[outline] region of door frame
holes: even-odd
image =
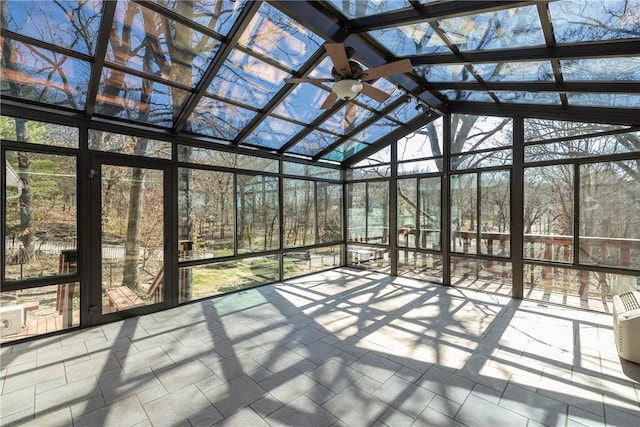
[[[90,193],[88,213],[89,221],[90,264],[86,291],[88,295],[88,319],[90,325],[104,324],[126,318],[163,310],[175,306],[177,301],[177,287],[174,279],[176,268],[176,250],[170,242],[176,241],[174,223],[175,209],[173,209],[174,199],[172,165],[171,161],[148,158],[135,158],[128,156],[112,155],[100,153],[90,155],[89,183]],[[122,311],[102,314],[102,186],[101,173],[104,165],[109,166],[136,167],[163,171],[163,241],[164,290],[163,301]]]

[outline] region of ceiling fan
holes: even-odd
[[[314,84],[331,91],[322,104],[321,109],[329,109],[339,99],[348,101],[355,98],[360,92],[378,102],[383,102],[389,98],[389,94],[373,86],[369,82],[385,76],[412,71],[412,66],[409,59],[392,62],[381,66],[365,70],[361,64],[352,58],[355,53],[355,47],[346,47],[341,43],[325,43],[325,48],[334,65],[332,72],[333,78],[286,78],[285,83],[301,83],[306,82]],[[331,88],[325,86],[323,82],[334,82]]]

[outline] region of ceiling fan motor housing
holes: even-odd
[[[354,60],[350,59],[348,61],[350,69],[350,73],[344,76],[340,74],[338,70],[334,66],[332,69],[332,77],[337,81],[344,79],[353,79],[362,74],[363,70],[363,66],[358,62]]]

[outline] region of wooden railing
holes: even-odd
[[[597,237],[579,237],[580,242],[580,263],[587,265],[595,265],[624,268],[640,269],[640,265],[632,266],[632,251],[640,251],[640,239]],[[573,236],[549,234],[525,234],[523,238],[524,246],[524,255],[525,259],[552,261],[571,264],[575,244]],[[482,254],[499,256],[507,251],[510,245],[511,234],[502,232],[486,232],[480,233],[480,238],[478,243],[478,232],[474,231],[452,231],[451,252],[462,253],[475,253],[475,247],[479,242],[485,249]],[[398,229],[399,245],[407,248],[415,247],[409,240],[419,236],[420,248],[426,248],[431,236],[440,234],[440,229],[420,229],[403,227]],[[365,228],[351,228],[349,232],[348,242],[359,243],[386,243],[389,235],[388,228],[382,228],[380,235],[366,237]],[[618,262],[614,263],[608,260],[612,250],[619,253]]]

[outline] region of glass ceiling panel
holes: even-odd
[[[187,123],[186,130],[217,138],[230,140],[234,139],[256,114],[256,112],[233,105],[222,102],[205,96],[201,98],[197,106],[194,110]]]
[[[421,113],[421,110],[417,109],[415,104],[410,102],[405,102],[392,111],[387,116],[398,121],[402,123],[407,123]]]
[[[545,42],[536,6],[527,6],[525,7],[513,8],[467,16],[463,16],[446,19],[439,21],[439,25],[451,42],[462,51],[495,49],[544,45]]]
[[[381,119],[359,132],[354,135],[352,139],[370,144],[378,140],[390,132],[399,127],[399,123],[386,119]]]
[[[564,43],[633,38],[640,36],[640,0],[561,0],[548,3],[556,40],[559,43]]]
[[[401,56],[440,53],[452,53],[444,42],[434,31],[430,24],[425,22],[390,28],[381,29],[368,32],[368,34],[397,56]]]
[[[102,12],[102,0],[74,1],[49,1],[16,0],[4,1],[7,15],[6,24],[3,20],[3,28],[29,37],[85,54],[94,55]]]
[[[330,57],[326,56],[309,74],[309,77],[316,78],[332,78],[333,63]]]
[[[330,93],[312,84],[304,83],[297,85],[289,95],[285,97],[281,103],[274,109],[274,113],[283,117],[289,118],[304,123],[310,123],[324,111],[320,107],[325,99]]]
[[[387,12],[401,9],[411,7],[411,4],[406,0],[332,0],[328,0],[332,5],[344,15],[350,19],[358,18],[366,16],[375,15]]]
[[[280,149],[286,142],[303,129],[304,127],[290,122],[273,117],[268,117],[262,121],[258,127],[254,130],[244,139],[243,143],[259,146],[271,149]]]
[[[336,134],[343,135],[352,131],[356,127],[361,124],[366,120],[373,116],[374,113],[352,102],[348,102],[336,112],[326,119],[326,120],[318,126],[324,130],[332,132]]]
[[[615,58],[600,58],[586,59],[564,60],[560,61],[561,68],[564,79],[569,81],[582,80],[640,80],[640,57],[617,57]]]
[[[132,120],[165,127],[172,127],[176,115],[180,110],[189,93],[166,85],[106,67],[103,70],[97,96],[95,112],[109,116]]]
[[[398,90],[398,87],[387,80],[383,78],[380,78],[371,85],[390,95],[388,99],[382,103],[380,103],[366,96],[357,96],[356,101],[376,110],[380,110],[384,108],[394,102],[403,95],[406,93],[402,90]]]
[[[119,0],[106,50],[106,65],[94,82],[99,83],[95,113],[163,127],[173,127],[191,92],[172,87],[174,83],[183,89],[197,86],[223,41],[230,41],[230,31],[248,0],[149,0]],[[314,15],[300,15],[300,23],[284,14],[287,2],[277,2],[278,9],[268,2],[260,2],[256,13],[248,17],[238,43],[224,61],[208,89],[208,95],[199,100],[184,130],[220,139],[222,143],[235,139],[284,85],[284,79],[295,70],[308,70],[307,62],[331,35],[318,36],[312,32]],[[84,110],[92,64],[8,38],[12,32],[70,50],[85,58],[94,55],[103,11],[103,0],[20,1],[6,0],[2,3],[4,14],[1,95],[78,110]],[[443,19],[437,23],[447,36],[442,39],[434,32],[435,22],[384,22],[380,15],[380,29],[367,33],[396,56],[452,53],[446,44],[456,45],[461,51],[546,46],[535,2],[528,2],[529,6]],[[560,0],[548,2],[556,41],[561,43],[640,38],[640,0]],[[306,83],[294,85],[289,93],[263,122],[241,142],[276,150],[327,111],[320,108],[333,83],[326,83],[327,90]],[[287,152],[309,156],[318,154],[371,117],[405,95],[390,79],[380,78],[372,84],[392,96],[382,104],[361,94],[353,103],[346,103]],[[509,82],[554,81],[552,63],[543,57],[525,62],[442,64],[415,67],[413,72],[429,82],[474,82],[474,70],[484,81]],[[630,57],[559,60],[564,81],[640,81],[640,54]],[[356,135],[324,158],[339,162],[391,131],[419,115],[414,103],[402,103],[396,110]],[[487,92],[478,86],[479,90],[439,91],[451,101],[522,103],[545,105],[560,105],[560,94],[553,92]],[[351,19],[407,9],[418,3],[405,0],[330,0],[330,5]],[[640,109],[640,95],[633,93],[567,93],[568,105]],[[331,77],[332,61],[325,56],[309,77]],[[154,11],[151,2],[183,17],[177,21]],[[208,27],[213,38],[190,27],[191,22]],[[313,13],[327,11],[320,7]]]
[[[239,44],[268,57],[292,69],[296,69],[311,57],[311,56],[324,42],[321,38],[302,25],[282,13],[264,1],[239,40]]]
[[[569,105],[605,107],[620,108],[640,108],[640,94],[628,94],[584,93],[568,93],[567,98]]]
[[[557,105],[562,104],[558,93],[546,92],[517,92],[495,91],[494,94],[501,102],[510,103],[542,104],[548,104]]]
[[[467,101],[490,102],[494,102],[493,98],[486,92],[478,91],[472,91],[462,90],[458,91],[450,90],[445,90],[440,93],[446,96],[449,101]]]
[[[342,162],[356,154],[360,151],[369,145],[356,141],[351,140],[344,143],[340,144],[337,148],[321,158],[336,161]]]
[[[298,154],[305,155],[313,157],[335,142],[338,138],[336,136],[319,130],[314,130],[289,149],[288,152]]]
[[[193,87],[197,84],[220,45],[219,41],[156,13],[134,2],[125,0],[117,3],[113,26],[105,59],[120,65]],[[161,21],[166,25],[157,25]]]
[[[195,2],[179,0],[154,0],[154,2],[167,8],[177,13],[182,16],[211,29],[223,35],[227,35],[232,26],[237,19],[240,12],[246,3],[246,0],[199,0]]]
[[[269,101],[271,96],[279,90],[284,84],[284,80],[289,74],[250,55],[238,50],[233,50],[212,82],[206,92],[256,107],[261,108]]]
[[[3,49],[1,57],[2,70],[1,89],[2,96],[12,96],[17,98],[80,110],[84,109],[87,89],[91,71],[91,64],[87,62],[6,38],[1,41]]]
[[[550,81],[555,79],[550,61],[534,61],[531,62],[495,63],[472,64],[474,68],[485,81],[512,81],[516,82],[535,81]]]
[[[469,70],[463,64],[451,64],[449,65],[440,65],[420,66],[414,67],[414,72],[419,76],[430,82],[461,82],[470,80],[475,82],[475,79]]]

